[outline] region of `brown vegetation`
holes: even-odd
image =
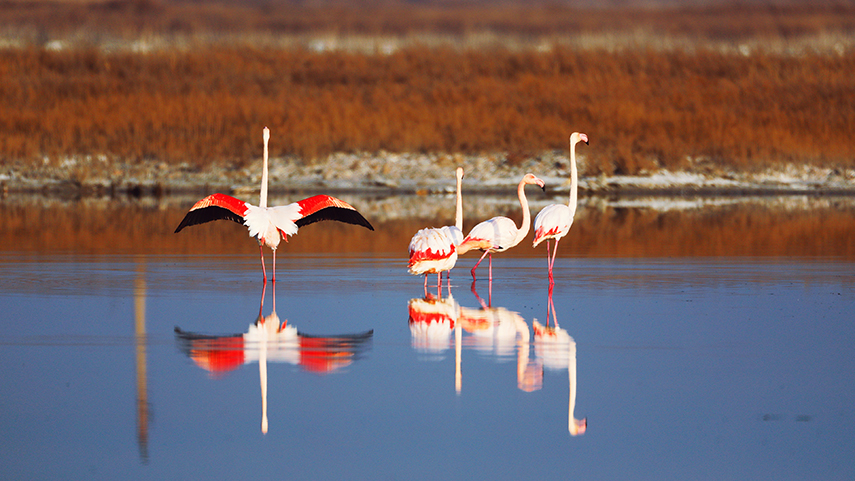
[[[855,145],[851,141],[855,119],[855,52],[840,56],[797,57],[762,55],[744,57],[712,52],[594,52],[557,48],[550,52],[461,52],[439,49],[411,49],[384,56],[341,52],[319,53],[297,50],[210,49],[205,51],[107,54],[94,50],[51,52],[38,49],[0,51],[0,157],[6,161],[89,155],[203,164],[219,160],[248,160],[257,157],[257,131],[267,124],[277,133],[272,155],[294,154],[310,158],[338,151],[529,151],[564,148],[568,131],[587,131],[597,148],[588,150],[588,162],[594,171],[632,173],[658,165],[672,168],[683,167],[688,156],[748,170],[772,162],[855,163]]]
[[[0,50],[0,163],[58,161],[68,157],[90,156],[135,161],[146,159],[203,166],[213,161],[245,162],[258,157],[257,132],[266,124],[276,132],[272,155],[294,154],[309,160],[337,151],[460,152],[508,152],[511,161],[549,149],[564,149],[568,132],[586,131],[597,148],[586,151],[587,173],[635,173],[659,166],[677,169],[700,160],[708,166],[752,170],[783,162],[852,166],[855,162],[855,81],[855,50],[817,56],[756,52],[748,56],[705,49],[582,49],[556,44],[547,51],[495,48],[480,50],[409,46],[390,54],[212,45],[186,50],[156,50],[149,53],[81,47],[52,51],[39,46]],[[447,31],[554,32],[570,28],[587,31],[631,29],[636,24],[673,34],[692,32],[700,36],[787,35],[853,30],[855,8],[844,3],[782,8],[742,6],[739,14],[725,15],[720,7],[653,10],[597,9],[583,12],[560,4],[523,7],[510,3],[494,9],[489,2],[427,2],[414,5],[377,1],[360,10],[333,1],[316,8],[289,2],[238,5],[143,1],[131,2],[1,3],[5,28],[36,26],[47,34],[73,28],[143,35],[177,30],[246,32],[259,28],[274,32],[341,31],[374,34],[414,30]]]

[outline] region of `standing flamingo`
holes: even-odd
[[[427,295],[427,277],[429,273],[437,273],[437,293],[441,298],[441,280],[442,272],[449,272],[454,266],[458,257],[456,246],[462,242],[463,238],[462,228],[463,224],[462,193],[462,179],[464,175],[463,169],[459,167],[456,170],[456,206],[455,225],[438,228],[427,228],[419,230],[412,238],[408,248],[409,258],[408,267],[410,273],[415,275],[424,274],[424,283],[425,295]]]
[[[575,153],[575,145],[580,142],[588,143],[588,137],[585,133],[573,132],[569,138],[570,152],[571,176],[570,195],[568,204],[550,204],[543,208],[536,217],[534,223],[535,235],[534,233],[533,247],[537,247],[544,239],[547,244],[548,276],[550,285],[554,284],[553,275],[553,268],[559,240],[569,232],[572,224],[577,206],[578,177]],[[555,239],[555,246],[551,257],[550,257],[549,239]]]
[[[531,221],[531,216],[523,188],[528,184],[535,184],[545,190],[545,185],[543,181],[529,172],[523,177],[518,186],[518,195],[523,213],[522,225],[518,229],[514,221],[506,217],[498,216],[482,222],[475,226],[457,248],[458,255],[461,255],[473,249],[483,250],[484,254],[470,271],[474,279],[476,270],[485,256],[489,256],[489,281],[492,282],[492,253],[502,252],[518,245],[529,232]]]
[[[261,182],[259,207],[224,194],[212,194],[195,203],[175,230],[176,234],[185,227],[222,219],[231,220],[247,226],[250,237],[256,237],[258,241],[264,281],[266,284],[267,279],[262,246],[268,246],[273,252],[273,271],[272,280],[275,284],[276,251],[283,237],[287,243],[287,236],[296,234],[299,227],[325,220],[333,220],[363,226],[373,231],[374,229],[366,219],[348,203],[329,195],[318,195],[284,206],[267,207],[268,177],[268,152],[269,130],[266,126],[263,131],[263,166]]]

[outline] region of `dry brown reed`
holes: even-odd
[[[587,151],[587,173],[632,174],[658,167],[677,169],[702,162],[705,168],[753,170],[780,163],[807,163],[851,167],[855,161],[855,51],[801,56],[759,52],[747,55],[704,49],[657,50],[644,48],[612,51],[555,46],[547,51],[494,48],[486,50],[408,47],[390,54],[245,47],[214,45],[187,50],[170,49],[143,53],[83,46],[55,51],[38,46],[0,49],[0,162],[58,162],[66,158],[91,156],[128,161],[157,160],[174,163],[246,162],[257,157],[257,133],[264,124],[276,131],[273,156],[293,154],[309,160],[339,151],[454,152],[506,152],[511,163],[543,150],[564,149],[568,131],[586,131],[597,148]],[[4,28],[36,28],[50,38],[54,32],[86,28],[136,38],[175,31],[209,32],[265,30],[273,32],[329,31],[380,34],[423,30],[435,32],[486,31],[546,34],[572,28],[576,31],[631,30],[639,25],[658,33],[712,38],[772,35],[785,36],[855,30],[855,6],[837,2],[785,7],[687,7],[664,9],[597,9],[582,11],[561,4],[495,5],[491,2],[427,2],[414,5],[390,1],[367,2],[360,10],[341,2],[323,2],[314,7],[288,1],[212,5],[146,0],[135,2],[0,2]]]
[[[531,152],[564,148],[567,131],[587,131],[597,148],[588,151],[589,172],[632,174],[656,166],[683,168],[690,157],[737,169],[756,169],[782,161],[850,165],[855,161],[855,81],[855,54],[801,57],[766,55],[740,56],[714,52],[586,51],[558,48],[548,52],[477,51],[461,52],[445,49],[406,49],[386,56],[341,52],[318,53],[300,50],[210,49],[204,51],[108,54],[94,49],[55,52],[33,49],[0,51],[0,159],[37,161],[45,157],[55,160],[70,156],[104,156],[132,160],[151,159],[204,165],[213,161],[247,161],[257,154],[256,132],[265,124],[277,132],[273,155],[295,154],[308,159],[339,151]]]

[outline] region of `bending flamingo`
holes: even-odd
[[[287,236],[296,234],[299,227],[325,220],[333,220],[363,226],[373,231],[373,227],[362,215],[346,202],[328,195],[317,195],[288,205],[267,207],[268,175],[268,152],[269,130],[266,126],[263,131],[263,165],[259,205],[256,206],[227,195],[218,193],[205,197],[192,206],[174,232],[179,232],[185,227],[222,219],[230,220],[247,226],[250,237],[256,237],[258,241],[264,281],[266,284],[267,279],[263,253],[263,246],[270,248],[273,253],[273,271],[272,280],[275,284],[276,250],[283,238],[287,243]]]
[[[489,280],[492,281],[492,253],[502,252],[518,245],[530,230],[531,218],[527,200],[524,191],[525,185],[534,184],[545,190],[545,185],[543,181],[529,172],[523,177],[518,186],[518,195],[523,213],[522,225],[518,229],[514,221],[506,217],[498,216],[482,222],[475,226],[457,248],[458,255],[462,255],[472,249],[482,250],[484,253],[472,269],[471,273],[474,279],[476,269],[485,256],[489,256]]]
[[[534,223],[535,235],[534,233],[533,247],[537,247],[544,239],[547,244],[548,276],[550,285],[554,284],[553,275],[553,267],[557,251],[559,240],[569,232],[572,224],[577,206],[578,177],[575,153],[576,143],[583,142],[588,145],[588,137],[585,133],[573,132],[569,138],[571,174],[570,196],[568,204],[550,204],[543,208],[536,217]],[[555,246],[551,257],[550,257],[549,239],[555,239]]]
[[[427,228],[419,230],[412,238],[408,248],[409,258],[408,266],[410,274],[417,275],[424,274],[424,281],[425,295],[427,295],[427,277],[429,273],[437,273],[437,293],[441,298],[441,284],[442,272],[449,272],[454,266],[458,257],[456,246],[462,242],[463,238],[462,228],[463,224],[462,194],[461,190],[464,173],[462,168],[458,167],[456,171],[457,186],[456,191],[457,195],[456,206],[455,225],[438,228]]]

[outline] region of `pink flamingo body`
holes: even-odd
[[[547,245],[548,274],[550,285],[553,284],[553,267],[559,241],[568,233],[572,225],[577,205],[578,187],[578,176],[575,155],[575,145],[582,141],[588,144],[587,134],[575,132],[569,138],[571,157],[571,175],[570,198],[568,204],[550,204],[543,208],[536,217],[534,223],[534,234],[533,247],[537,247],[541,242],[546,241]],[[550,257],[549,240],[554,238],[555,244],[553,252]]]
[[[461,186],[464,173],[462,168],[456,168],[457,184],[457,197],[455,221],[455,225],[438,228],[425,228],[418,231],[411,240],[408,249],[409,260],[408,265],[408,271],[414,275],[425,275],[425,291],[427,295],[427,275],[431,273],[437,273],[438,296],[441,296],[441,280],[442,272],[448,273],[455,265],[458,257],[457,246],[463,241],[462,226],[463,222],[462,215],[462,203]]]
[[[509,218],[501,216],[494,217],[476,225],[458,246],[458,255],[464,254],[470,250],[482,250],[483,254],[471,271],[473,278],[475,277],[475,271],[485,256],[489,256],[489,278],[492,282],[492,254],[505,251],[519,244],[529,231],[531,223],[531,217],[524,191],[525,185],[534,184],[545,190],[545,183],[531,173],[525,175],[518,185],[518,195],[523,213],[522,225],[517,227],[515,222]]]
[[[272,281],[275,282],[276,251],[283,238],[287,243],[288,237],[296,234],[299,227],[325,220],[333,220],[363,226],[373,231],[371,224],[354,208],[346,202],[328,195],[317,195],[287,205],[267,207],[268,159],[268,149],[269,131],[265,126],[264,133],[264,152],[260,199],[259,205],[256,206],[228,195],[219,193],[207,196],[193,205],[174,232],[179,233],[185,227],[222,219],[229,220],[245,225],[248,229],[250,237],[255,237],[258,241],[264,281],[266,284],[267,279],[262,247],[266,246],[273,251],[273,270]]]

